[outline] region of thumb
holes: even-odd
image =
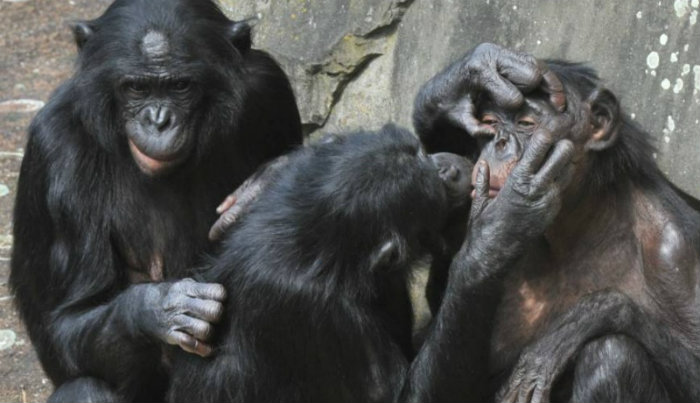
[[[483,208],[488,199],[490,186],[489,180],[490,178],[490,172],[488,164],[485,160],[479,160],[477,163],[477,170],[474,185],[472,209],[472,213],[479,213]]]

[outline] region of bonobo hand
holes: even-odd
[[[508,264],[520,255],[529,242],[542,235],[558,213],[560,207],[562,191],[571,179],[571,161],[574,149],[572,142],[568,140],[561,140],[557,142],[548,158],[546,158],[554,142],[552,133],[542,129],[534,133],[522,157],[510,173],[503,187],[493,200],[489,200],[489,166],[483,159],[477,163],[475,175],[473,198],[466,245],[468,257],[479,269],[488,271],[479,274],[488,275]]]
[[[527,54],[514,52],[489,43],[479,45],[424,85],[416,99],[414,111],[414,125],[422,138],[435,130],[438,121],[444,120],[472,135],[483,133],[493,134],[493,130],[490,126],[481,124],[475,115],[474,101],[478,94],[483,93],[491,98],[498,106],[506,108],[516,108],[522,105],[524,101],[523,93],[528,93],[538,88],[550,95],[550,101],[557,111],[561,112],[565,110],[566,100],[563,87],[557,76],[549,70],[546,64]]]
[[[169,344],[180,346],[185,351],[203,356],[209,356],[212,352],[212,348],[209,343],[213,335],[212,324],[220,321],[223,311],[223,302],[226,296],[225,288],[221,284],[199,283],[191,279],[186,279],[171,283],[143,284],[142,301],[140,323],[145,333],[150,335]]]
[[[287,166],[288,160],[288,156],[281,156],[260,168],[231,194],[216,208],[220,216],[211,228],[209,234],[209,239],[213,241],[220,239],[226,231],[255,201],[277,173]]]

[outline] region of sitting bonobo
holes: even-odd
[[[501,270],[510,257],[495,258],[490,266],[481,266],[482,253],[491,254],[490,246],[500,242],[490,236],[482,243],[470,231],[460,253],[465,266],[455,267],[454,286],[446,294],[445,301],[452,301],[437,319],[442,322],[429,335],[416,359],[411,362],[403,344],[406,335],[410,336],[410,310],[406,294],[396,293],[395,283],[404,285],[412,263],[426,254],[442,253],[445,246],[442,231],[449,213],[469,200],[471,164],[464,158],[450,154],[426,155],[413,134],[388,125],[378,133],[357,133],[302,148],[290,155],[284,170],[279,170],[245,213],[232,225],[224,241],[222,253],[201,273],[200,280],[221,282],[228,291],[224,318],[216,332],[215,353],[211,359],[178,353],[173,364],[174,375],[169,396],[171,402],[357,402],[426,401],[425,397],[458,399],[465,397],[464,382],[455,379],[468,377],[469,350],[484,350],[463,335],[470,329],[464,313],[469,306],[467,288],[489,277],[492,271]],[[474,214],[468,218],[477,234],[499,234],[520,244],[504,222],[549,223],[556,209],[556,193],[542,190],[558,188],[552,183],[526,195],[531,204],[515,194],[488,202],[487,169],[483,164],[478,171]],[[526,181],[552,173],[537,171],[552,142],[540,142],[517,167]],[[439,371],[429,376],[434,366],[450,373],[448,378]],[[567,158],[555,158],[559,167]]]
[[[498,197],[534,133],[544,128],[558,139],[568,139],[574,144],[572,180],[563,191],[561,211],[544,233],[510,269],[503,280],[499,305],[492,318],[493,329],[490,358],[494,390],[502,386],[498,401],[521,402],[565,401],[582,402],[700,402],[700,299],[696,298],[700,279],[700,203],[668,182],[654,162],[650,137],[622,114],[616,96],[602,87],[596,73],[583,65],[551,60],[546,67],[561,80],[566,98],[566,112],[560,113],[550,105],[551,94],[545,91],[530,92],[521,107],[507,108],[496,104],[487,97],[473,97],[478,129],[464,134],[463,153],[488,162],[490,169],[490,197]],[[436,149],[450,152],[450,146]]]

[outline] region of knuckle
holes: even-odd
[[[201,323],[203,324],[197,324],[193,330],[199,340],[208,340],[211,336],[213,334],[213,330],[211,326],[210,325],[206,323]]]
[[[216,296],[219,297],[224,298],[227,296],[227,292],[225,287],[223,285],[219,284],[214,284],[213,286],[213,290]]]
[[[209,316],[213,318],[216,320],[220,319],[223,315],[224,309],[222,304],[215,304],[215,306],[210,309]]]

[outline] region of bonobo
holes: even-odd
[[[700,398],[700,361],[700,305],[695,297],[700,266],[700,203],[670,183],[659,170],[653,158],[650,136],[625,117],[615,96],[601,85],[595,71],[580,65],[552,60],[548,67],[563,81],[569,108],[564,119],[557,119],[547,105],[533,95],[520,110],[507,111],[484,104],[479,108],[482,123],[491,126],[497,134],[487,139],[478,139],[481,156],[499,167],[491,177],[492,188],[497,191],[529,133],[538,126],[559,126],[554,132],[572,141],[575,147],[573,181],[564,192],[561,212],[540,242],[523,257],[506,279],[504,298],[497,314],[492,353],[493,371],[512,374],[503,391],[504,401],[545,401],[569,399],[576,402],[643,401],[664,402],[697,402]]]
[[[10,281],[19,310],[46,373],[57,388],[51,401],[158,401],[164,397],[168,373],[161,356],[161,342],[173,344],[198,355],[211,354],[211,324],[220,318],[225,290],[219,285],[182,280],[212,246],[207,239],[208,227],[216,220],[216,205],[262,163],[291,149],[302,142],[298,112],[287,77],[269,55],[251,48],[250,28],[245,22],[230,22],[211,0],[116,0],[99,19],[74,23],[73,30],[79,53],[76,74],[61,85],[32,123],[19,179],[14,220],[14,243]]]
[[[216,354],[209,359],[181,353],[176,357],[169,399],[173,402],[235,402],[268,401],[312,402],[419,401],[464,398],[464,380],[469,374],[471,340],[459,331],[470,328],[462,320],[469,305],[463,305],[468,288],[502,269],[512,256],[504,254],[491,258],[492,235],[513,241],[513,250],[523,241],[502,225],[504,221],[531,223],[535,227],[550,220],[555,212],[557,183],[551,181],[529,193],[507,196],[487,205],[486,168],[481,166],[470,233],[487,234],[486,239],[466,243],[460,251],[467,266],[455,267],[455,284],[446,299],[456,303],[441,311],[440,324],[434,328],[412,365],[394,331],[398,314],[395,297],[388,286],[397,279],[404,284],[412,262],[426,254],[441,253],[445,246],[442,232],[451,209],[462,206],[472,190],[469,178],[473,166],[463,158],[447,154],[425,155],[416,138],[406,131],[389,125],[377,133],[357,133],[309,146],[292,154],[285,170],[278,172],[247,212],[231,227],[222,252],[201,275],[202,281],[223,283],[228,291],[225,314],[215,339]],[[568,160],[556,150],[542,170],[538,169],[552,142],[540,141],[517,168],[525,180],[555,177]]]
[[[700,203],[671,184],[656,167],[649,135],[626,119],[615,96],[602,86],[595,72],[581,65],[558,61],[535,63],[550,83],[537,89],[519,86],[527,95],[510,105],[493,103],[493,98],[477,91],[462,93],[468,117],[438,119],[449,114],[428,100],[449,82],[457,82],[456,77],[443,74],[424,87],[414,114],[419,132],[432,151],[457,151],[472,158],[486,160],[490,166],[489,195],[498,199],[513,175],[513,168],[538,131],[544,129],[573,144],[572,181],[563,191],[561,211],[544,233],[509,269],[500,286],[494,288],[499,304],[483,328],[492,333],[490,360],[494,391],[502,386],[498,399],[509,402],[540,402],[545,401],[604,402],[617,401],[690,402],[699,400],[700,352],[700,308],[694,295],[698,284],[700,241]],[[559,109],[552,99],[566,99]]]

